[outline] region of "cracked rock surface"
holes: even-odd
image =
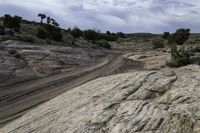
[[[174,70],[166,69],[159,71],[144,71],[120,74],[96,79],[80,86],[72,90],[70,90],[55,98],[41,105],[30,111],[18,119],[12,122],[0,129],[0,132],[7,133],[25,133],[29,132],[40,133],[200,133],[200,127],[200,68],[199,66],[191,65]]]
[[[96,62],[97,59],[101,59],[104,55],[103,51],[94,50],[86,48],[75,48],[64,46],[56,46],[49,44],[38,44],[14,41],[9,40],[0,43],[0,87],[11,85],[17,83],[35,79],[46,77],[52,75],[61,73],[67,71],[71,71],[78,68],[82,68]]]

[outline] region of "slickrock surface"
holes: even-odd
[[[170,69],[166,69],[159,71],[144,71],[120,74],[101,78],[94,80],[67,92],[37,107],[24,115],[20,118],[12,122],[0,129],[0,133],[25,133],[29,132],[40,133],[199,133],[200,131],[200,67],[195,65],[191,65],[174,70]]]
[[[144,69],[149,69],[154,70],[161,69],[166,66],[166,62],[169,62],[170,60],[170,53],[166,52],[158,51],[150,51],[146,52],[140,52],[132,54],[133,53],[125,55],[128,59],[131,59],[137,61],[143,62],[144,66],[143,65]]]
[[[55,74],[58,74],[64,71],[69,71],[87,66],[92,63],[96,63],[97,59],[100,59],[104,57],[104,53],[101,51],[85,48],[75,48],[64,46],[57,46],[49,44],[41,44],[21,42],[9,40],[0,43],[0,87],[10,85],[15,83],[22,82],[29,80],[41,78]]]

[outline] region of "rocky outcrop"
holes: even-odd
[[[200,76],[200,67],[193,65],[181,68],[176,70],[164,69],[160,71],[144,71],[120,74],[96,79],[81,86],[68,91],[57,97],[41,105],[30,111],[18,119],[12,122],[0,129],[0,132],[11,133],[23,133],[27,132],[44,133],[122,133],[196,133],[200,132],[200,82],[199,84]]]
[[[64,71],[70,71],[77,68],[81,68],[89,65],[93,63],[96,63],[97,59],[100,59],[104,57],[104,53],[102,51],[94,50],[86,48],[75,48],[63,46],[59,46],[44,44],[38,44],[22,42],[8,40],[0,43],[0,87],[13,84],[15,83],[22,82],[29,80],[45,77],[51,75],[60,73]]]
[[[170,53],[161,51],[149,51],[147,52],[139,52],[132,54],[134,53],[132,53],[125,55],[126,58],[131,59],[137,61],[143,62],[144,66],[143,65],[144,69],[156,70],[161,69],[165,67],[166,67],[166,62],[169,62],[170,60],[170,55],[171,57]]]

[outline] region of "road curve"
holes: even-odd
[[[21,83],[14,85],[1,88],[0,89],[0,127],[4,125],[8,122],[22,115],[28,111],[30,109],[41,103],[53,98],[66,91],[87,82],[99,77],[108,75],[116,72],[121,66],[124,59],[121,54],[109,54],[105,59],[94,66],[91,66],[85,69],[76,70],[69,73],[64,73],[37,80],[31,81],[29,81],[25,83]]]

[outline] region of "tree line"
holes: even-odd
[[[40,17],[41,21],[40,22],[40,27],[38,29],[37,33],[37,37],[41,39],[48,39],[56,41],[61,41],[63,37],[62,30],[59,26],[60,26],[55,19],[49,16],[45,16],[47,15],[40,13],[39,12],[38,17]],[[46,18],[46,23],[44,23],[44,21]]]
[[[190,63],[191,62],[190,59],[190,51],[184,47],[179,48],[175,45],[182,45],[189,39],[190,33],[190,29],[186,28],[187,29],[183,28],[180,28],[182,29],[177,29],[175,33],[170,34],[169,32],[166,32],[163,34],[163,38],[169,41],[168,42],[170,45],[171,43],[171,62],[168,64],[171,66],[178,67],[186,65]]]
[[[109,31],[106,32],[106,34],[98,32],[97,30],[93,29],[81,30],[80,28],[76,27],[72,28],[68,28],[66,31],[70,34],[72,35],[73,39],[78,39],[82,38],[86,40],[93,42],[91,43],[96,43],[96,41],[104,42],[107,41],[116,41],[119,37],[124,38],[125,36],[125,34],[121,32],[116,33],[112,33]],[[38,16],[41,20],[40,22],[43,27],[40,27],[38,30],[38,37],[42,39],[45,39],[50,37],[51,39],[59,41],[61,36],[57,31],[55,35],[54,33],[53,36],[49,35],[46,34],[48,33],[52,33],[52,29],[55,32],[56,29],[51,26],[52,25],[58,28],[59,26],[59,24],[52,18],[45,15],[46,14],[39,13]],[[46,18],[46,23],[44,23],[44,21]],[[45,32],[46,31],[48,32]]]

